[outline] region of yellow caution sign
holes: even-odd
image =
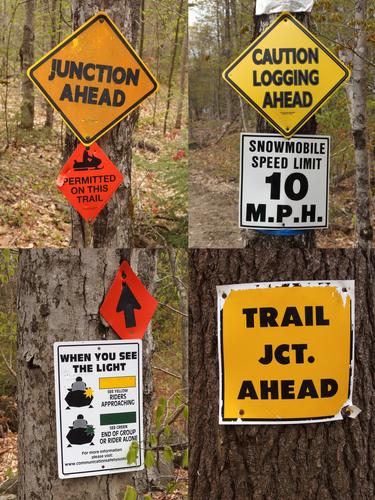
[[[114,126],[158,89],[158,84],[148,68],[109,17],[104,12],[99,12],[28,69],[29,77],[49,102],[61,115],[67,125],[83,144],[90,145]]]
[[[283,135],[288,138],[293,136],[307,120],[312,117],[328,98],[332,96],[350,75],[349,69],[310,32],[290,14],[286,13],[278,17],[223,73],[223,78],[252,106]]]
[[[351,405],[353,365],[354,359],[354,281],[330,282],[260,283],[256,284],[217,286],[218,300],[220,385],[220,424],[263,424],[310,423],[342,419],[342,408]]]

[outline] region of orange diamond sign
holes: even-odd
[[[279,132],[287,138],[292,137],[338,89],[350,75],[350,70],[292,15],[284,13],[275,20],[223,73],[223,78]]]
[[[83,144],[90,145],[114,126],[158,89],[158,84],[148,68],[109,17],[101,11],[89,20],[28,69],[29,77],[49,102],[61,115],[67,125]]]
[[[58,188],[62,193],[85,220],[89,222],[93,222],[97,216],[110,199],[121,183],[123,179],[123,175],[121,173],[109,159],[101,148],[96,143],[89,147],[85,147],[80,143],[60,172],[56,182]]]

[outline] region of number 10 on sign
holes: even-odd
[[[240,193],[240,227],[258,229],[289,229],[296,228],[307,229],[324,228],[328,226],[328,194],[330,138],[325,136],[296,136],[292,139],[288,140],[274,134],[241,134],[241,170]]]

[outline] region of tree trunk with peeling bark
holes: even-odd
[[[235,250],[194,250],[190,252],[190,286],[189,290],[190,350],[189,364],[190,390],[189,432],[190,444],[189,482],[190,498],[210,500],[268,500],[301,499],[305,500],[358,499],[369,499],[375,497],[375,463],[372,456],[375,445],[374,355],[375,343],[374,286],[375,252],[367,259],[360,250],[265,249],[256,244],[253,249]],[[235,426],[219,425],[219,380],[216,308],[216,285],[270,281],[328,280],[356,279],[356,310],[354,386],[353,403],[363,410],[357,418],[328,423],[262,426],[241,425]]]
[[[133,242],[133,207],[131,191],[132,153],[132,138],[134,127],[138,118],[138,112],[135,110],[110,131],[97,141],[106,154],[124,176],[123,182],[103,209],[93,224],[88,223],[72,208],[72,229],[71,246],[76,247],[109,247],[114,248],[131,247]],[[91,0],[83,2],[82,0],[72,0],[73,22],[73,29],[75,30],[91,17],[101,10],[106,12],[133,46],[136,46],[139,31],[140,11],[140,0],[126,0],[121,2],[114,0]],[[71,133],[67,131],[65,153],[65,160],[72,154],[78,142]]]
[[[241,235],[244,247],[251,247],[255,240],[259,243],[265,246],[271,246],[281,248],[295,247],[300,248],[311,248],[315,246],[315,234],[314,230],[308,231],[305,234],[293,236],[275,236],[265,235],[257,231],[241,229]],[[255,25],[254,34],[254,39],[258,37],[280,14],[254,16],[254,21]],[[256,119],[256,131],[260,133],[277,133],[274,127],[257,112]],[[317,124],[314,115],[298,132],[298,134],[307,135],[316,135]],[[309,29],[311,28],[311,17],[309,13],[294,14],[297,19]]]
[[[156,261],[155,250],[109,250],[79,249],[61,250],[39,250],[22,250],[20,255],[18,305],[18,357],[19,461],[19,480],[18,499],[23,500],[45,500],[60,499],[79,500],[96,498],[102,500],[123,500],[126,484],[133,485],[140,494],[149,490],[148,470],[129,473],[80,478],[75,480],[58,479],[54,390],[53,344],[57,341],[118,340],[117,335],[100,320],[99,307],[112,283],[121,261],[126,259],[149,291],[153,291],[156,274]],[[153,388],[151,366],[153,347],[152,329],[150,325],[144,337],[143,348],[144,437],[147,444],[151,421]]]
[[[33,84],[26,74],[27,69],[29,68],[34,61],[34,33],[35,27],[34,23],[35,17],[35,0],[28,0],[25,4],[25,21],[23,29],[23,36],[22,45],[20,49],[20,59],[22,78],[22,99],[20,113],[20,120],[19,127],[26,129],[32,129],[34,124],[34,91]]]

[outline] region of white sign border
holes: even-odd
[[[54,353],[55,401],[57,454],[58,460],[58,475],[60,479],[72,479],[76,478],[103,475],[107,475],[137,471],[145,469],[144,460],[144,439],[143,432],[144,428],[143,419],[143,361],[142,340],[138,339],[132,340],[111,340],[105,341],[101,340],[93,341],[72,341],[54,342],[53,349]],[[63,472],[63,451],[61,424],[61,407],[60,397],[61,393],[59,375],[59,364],[58,349],[60,346],[89,345],[104,345],[108,345],[115,344],[119,345],[134,344],[138,344],[138,370],[139,374],[138,383],[139,409],[139,454],[140,464],[135,466],[131,465],[117,469],[100,469],[96,471],[69,473],[67,474]]]
[[[239,192],[239,228],[243,229],[279,231],[286,230],[294,230],[299,231],[304,230],[327,229],[329,225],[329,189],[330,171],[331,149],[331,137],[322,135],[295,135],[288,139],[279,134],[269,133],[251,133],[245,132],[240,134],[240,169]],[[324,139],[328,139],[326,184],[326,201],[325,224],[310,226],[304,225],[306,226],[297,225],[299,226],[275,226],[275,224],[262,226],[246,225],[242,223],[243,193],[243,163],[244,137],[253,137],[257,138],[262,137],[279,138],[280,140],[289,141],[295,139],[312,139],[310,138]]]
[[[341,409],[352,405],[353,385],[355,357],[355,280],[327,280],[305,281],[294,280],[296,281],[265,282],[221,285],[216,287],[217,297],[217,326],[219,373],[219,425],[279,425],[302,424],[329,422],[343,420]],[[293,287],[297,286],[308,287],[318,287],[333,286],[339,289],[339,293],[343,295],[342,288],[347,288],[347,293],[351,300],[351,340],[349,378],[349,389],[348,398],[338,413],[332,417],[326,418],[319,417],[307,419],[262,420],[240,419],[235,419],[225,420],[223,417],[224,404],[223,385],[224,381],[222,339],[222,322],[221,318],[224,304],[231,291],[253,289],[287,287]]]

